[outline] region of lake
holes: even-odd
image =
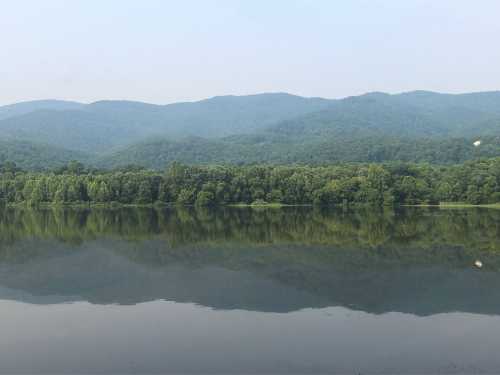
[[[393,210],[357,209],[280,208],[160,209],[0,209],[0,373],[398,373],[500,373],[500,221],[500,209],[443,209],[411,208]],[[473,265],[476,259],[483,263],[481,270]]]

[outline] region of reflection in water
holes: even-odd
[[[0,217],[0,298],[43,304],[83,300],[98,304],[130,304],[158,300],[195,303],[218,309],[240,309],[258,311],[285,312],[314,307],[341,306],[376,314],[393,311],[424,315],[455,311],[500,315],[500,211],[479,209],[464,210],[408,209],[396,211],[344,210],[316,210],[311,208],[255,209],[230,208],[214,210],[191,209],[45,210],[3,210]],[[486,266],[480,271],[472,266],[475,259],[481,259]]]
[[[0,212],[0,373],[399,373],[496,373],[500,368],[500,358],[496,355],[500,342],[500,210],[470,209],[466,210],[404,209],[395,211],[345,210],[319,210],[311,208],[255,209],[226,208],[215,210],[178,209],[44,210],[7,209]],[[472,265],[477,258],[485,265],[480,271]]]

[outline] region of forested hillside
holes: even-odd
[[[330,106],[320,111],[300,116],[274,125],[268,129],[272,132],[285,133],[299,138],[310,137],[335,137],[350,138],[377,135],[383,135],[409,137],[466,137],[500,133],[500,93],[496,92],[461,95],[449,95],[433,93],[422,93],[416,92],[397,95],[390,95],[382,93],[373,93],[332,102]]]
[[[0,164],[8,162],[13,162],[20,168],[28,170],[43,170],[52,169],[65,166],[72,160],[78,160],[82,162],[89,162],[90,156],[82,152],[74,151],[55,146],[24,141],[8,140],[0,140]]]
[[[462,138],[440,139],[424,138],[418,139],[376,136],[343,139],[328,138],[300,141],[277,135],[250,135],[246,136],[233,136],[215,140],[193,137],[177,141],[163,140],[148,140],[102,156],[94,160],[94,165],[104,168],[114,168],[133,164],[137,164],[148,168],[161,169],[174,161],[190,164],[234,164],[238,165],[262,163],[273,164],[321,164],[341,162],[386,162],[391,161],[414,162],[424,162],[440,164],[448,164],[459,163],[479,157],[494,157],[500,155],[500,137],[491,137],[481,138],[481,145],[477,147],[473,144],[477,138]]]
[[[219,97],[192,103],[179,103],[162,106],[136,102],[120,101],[102,101],[82,106],[75,109],[54,109],[52,104],[45,107],[41,105],[35,106],[36,110],[24,111],[16,116],[11,116],[0,121],[0,138],[5,137],[46,143],[82,151],[100,153],[112,147],[128,145],[152,136],[160,136],[174,139],[187,136],[200,136],[212,138],[233,134],[241,134],[260,130],[271,124],[306,113],[313,112],[325,107],[329,102],[324,99],[310,99],[284,94],[263,94],[240,97]]]
[[[59,101],[44,101],[28,102],[0,107],[0,138],[3,150],[3,160],[10,160],[27,169],[48,169],[74,159],[99,168],[112,168],[133,164],[161,170],[174,161],[195,164],[246,164],[261,163],[284,164],[320,164],[336,162],[380,162],[393,161],[453,164],[480,157],[500,157],[500,92],[487,92],[456,95],[419,91],[400,94],[371,93],[337,100],[299,97],[287,94],[265,94],[245,96],[221,96],[197,102],[161,105],[124,101],[103,101],[87,104]],[[472,146],[478,140],[482,141],[479,147]]]

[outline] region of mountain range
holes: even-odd
[[[100,101],[88,104],[67,101],[51,100],[24,102],[0,107],[0,162],[11,161],[26,169],[42,169],[58,167],[72,160],[78,160],[92,166],[110,168],[133,164],[151,168],[162,169],[175,160],[187,163],[324,163],[340,161],[407,161],[441,163],[454,163],[480,156],[500,156],[500,91],[459,94],[444,94],[426,91],[414,91],[400,94],[372,93],[340,99],[307,98],[283,93],[271,93],[243,96],[221,96],[200,101],[159,105],[128,101]],[[479,147],[473,146],[473,142],[480,139],[482,143]]]

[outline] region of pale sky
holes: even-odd
[[[177,101],[196,100],[218,95],[270,92],[287,92],[300,95],[336,98],[373,91],[398,92],[420,89],[448,92],[500,90],[500,0],[256,0],[71,0],[0,0],[0,105],[26,100],[54,98],[88,102],[104,99],[128,99],[163,104]]]

